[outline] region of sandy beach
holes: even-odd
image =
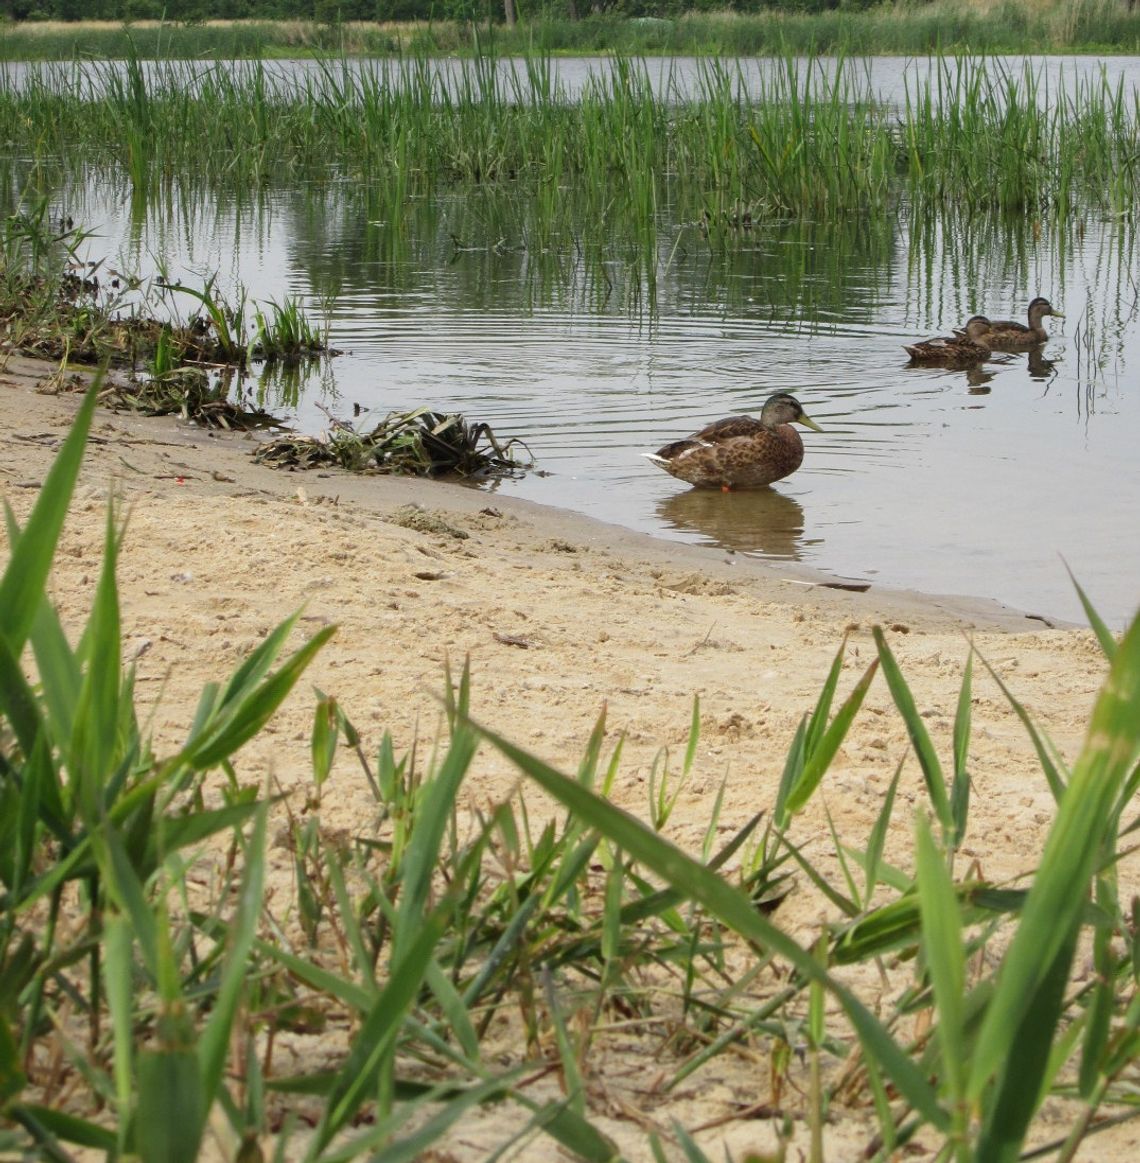
[[[400,751],[437,734],[444,665],[470,659],[474,717],[566,771],[574,769],[603,705],[607,712],[608,748],[626,738],[612,799],[632,812],[647,816],[648,772],[665,745],[679,766],[696,695],[702,728],[694,768],[667,829],[677,844],[698,853],[714,793],[725,782],[719,831],[725,840],[755,812],[771,805],[796,723],[811,708],[844,635],[849,644],[840,693],[845,694],[876,654],[870,628],[883,625],[941,754],[947,758],[959,686],[970,643],[1017,695],[1067,759],[1074,757],[1106,667],[1089,630],[1051,627],[993,603],[875,589],[853,593],[773,571],[742,555],[670,544],[463,485],[332,472],[287,473],[256,465],[247,436],[206,432],[177,422],[100,411],[53,574],[52,592],[69,630],[82,626],[97,578],[109,495],[119,496],[128,523],[119,573],[126,649],[161,755],[183,739],[203,683],[223,679],[280,619],[301,608],[300,634],[334,622],[338,631],[272,724],[238,756],[243,783],[273,779],[305,810],[314,686],[337,697],[373,755],[387,730]],[[725,1055],[670,1096],[654,1097],[645,1081],[658,1072],[644,1045],[608,1046],[591,1065],[590,1116],[635,1159],[648,1158],[645,1131],[680,1119],[714,1159],[774,1144],[765,1119],[739,1115],[767,1096],[767,1084],[747,1056]],[[1054,807],[1026,734],[984,666],[975,667],[971,820],[963,851],[990,880],[1009,884],[1035,866]],[[879,675],[817,799],[792,824],[792,837],[820,866],[838,873],[825,808],[849,845],[863,847],[895,769],[906,756],[886,858],[908,870],[914,812],[926,803],[922,779],[885,683]],[[42,391],[48,369],[15,356],[0,365],[0,493],[21,519],[26,515],[79,402],[76,393]],[[320,805],[322,828],[350,835],[368,819],[373,802],[348,756],[338,762]],[[802,876],[775,916],[802,942],[811,942],[835,910]],[[462,793],[474,806],[496,803],[519,785],[519,773],[489,747],[483,747]],[[873,1113],[868,1106],[831,1112],[828,1159],[853,1159],[872,1137]],[[441,1158],[476,1159],[502,1136],[493,1113],[472,1118]],[[1140,1133],[1125,1126],[1088,1141],[1080,1158],[1135,1159]],[[1063,1129],[1065,1114],[1057,1109],[1034,1136],[1040,1142]],[[273,875],[289,880],[292,857],[275,848]],[[552,1148],[539,1140],[516,1158],[548,1157]]]

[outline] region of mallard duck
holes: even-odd
[[[1042,325],[1044,317],[1050,315],[1063,319],[1063,314],[1055,309],[1046,298],[1036,297],[1028,305],[1028,325],[1012,320],[990,320],[988,328],[979,338],[993,350],[1024,350],[1046,341],[1050,337]]]
[[[730,489],[761,487],[788,476],[802,464],[804,449],[799,433],[790,425],[798,423],[817,431],[823,431],[804,411],[799,401],[786,392],[777,392],[765,402],[759,418],[749,415],[732,416],[711,423],[692,435],[665,445],[656,452],[642,454],[674,477],[699,487]]]
[[[968,368],[985,360],[991,353],[986,336],[992,324],[985,316],[973,316],[959,334],[957,330],[953,336],[940,337],[904,346],[913,364],[954,368]]]

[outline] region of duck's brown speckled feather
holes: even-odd
[[[791,425],[782,424],[770,429],[752,416],[734,416],[712,423],[690,437],[670,443],[656,453],[655,461],[675,477],[697,486],[748,488],[766,485],[790,475],[802,464],[805,449],[798,432]]]
[[[666,444],[655,453],[644,454],[656,465],[676,478],[698,487],[732,489],[762,487],[788,476],[800,466],[804,457],[804,446],[792,423],[798,423],[818,431],[822,430],[805,412],[798,399],[780,390],[766,400],[759,416],[735,415],[711,422],[690,436]]]
[[[1028,325],[1015,320],[992,320],[980,340],[993,349],[1000,351],[1023,351],[1048,341],[1049,335],[1042,323],[1047,315],[1063,318],[1063,314],[1054,309],[1047,299],[1039,296],[1031,301],[1028,308]]]
[[[916,364],[954,368],[970,367],[987,359],[991,353],[989,348],[966,338],[948,337],[940,337],[904,347],[912,362]]]

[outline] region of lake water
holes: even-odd
[[[992,598],[1045,618],[1081,620],[1066,561],[1112,626],[1121,626],[1140,604],[1140,325],[1140,269],[1133,221],[1074,216],[1065,224],[911,220],[905,208],[889,220],[852,219],[835,225],[771,224],[706,236],[697,223],[662,221],[653,280],[622,260],[592,261],[567,236],[541,255],[527,251],[527,209],[486,194],[447,196],[389,211],[354,183],[277,189],[225,203],[176,188],[153,205],[131,207],[128,184],[112,172],[92,172],[84,184],[58,194],[75,221],[97,231],[86,252],[125,271],[201,281],[216,272],[220,289],[262,301],[296,296],[314,319],[328,318],[331,344],[344,352],[307,379],[294,419],[309,431],[327,427],[326,410],[349,419],[357,405],[376,417],[424,404],[490,423],[497,436],[525,439],[541,470],[492,488],[660,536],[811,567],[840,579]],[[805,465],[768,491],[729,493],[691,491],[639,456],[721,415],[755,410],[775,390],[793,391],[825,432],[805,432]],[[901,345],[957,326],[975,312],[1020,319],[1035,294],[1045,294],[1066,316],[1052,321],[1043,360],[1001,356],[974,373],[909,368]],[[1107,63],[1134,87],[1140,62],[1126,58]],[[893,61],[882,76],[888,90],[907,63]]]

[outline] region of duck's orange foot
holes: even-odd
[[[732,486],[726,483],[721,485],[721,492],[727,493],[732,491]]]

